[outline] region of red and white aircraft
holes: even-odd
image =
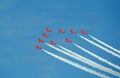
[[[70,30],[70,31],[72,34],[76,34],[78,33],[74,30]]]
[[[89,34],[85,31],[83,30],[79,31],[83,34]]]
[[[36,49],[42,49],[42,47],[40,46],[36,46]]]
[[[65,31],[61,29],[57,30],[61,33],[65,33]]]
[[[38,39],[38,42],[42,43],[46,42],[44,40],[40,39]]]
[[[57,43],[53,41],[50,41],[50,45],[51,43],[52,45]]]
[[[73,41],[67,38],[65,38],[65,41],[69,43]]]
[[[48,37],[49,35],[44,33],[42,34],[44,37]]]
[[[52,32],[52,30],[48,28],[44,29],[47,31],[45,32]]]

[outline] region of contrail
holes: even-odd
[[[90,35],[87,35],[96,41],[100,43],[110,49],[120,54],[120,50],[117,49],[113,47],[102,41]]]
[[[86,41],[90,43],[103,50],[113,55],[114,56],[118,57],[119,59],[120,57],[120,55],[119,55],[108,49],[92,41],[80,35],[77,35]]]
[[[57,59],[70,65],[79,69],[87,72],[95,75],[101,78],[110,78],[110,77],[103,74],[95,71],[86,67],[79,64],[71,61],[62,57],[59,56],[50,52],[46,50],[42,49],[44,52]]]
[[[73,55],[74,55],[74,59],[78,60],[78,61],[81,61],[95,68],[97,68],[98,69],[106,72],[111,74],[120,77],[120,73],[117,72],[109,68],[103,66],[99,64],[98,64],[91,60],[88,59],[68,49],[63,47],[59,45],[56,45],[65,51],[67,51],[69,53]],[[81,59],[81,58],[83,58]],[[82,59],[84,59],[82,60]],[[77,58],[77,59],[76,58]],[[83,61],[84,60],[84,61]]]
[[[72,43],[72,44],[81,50],[85,52],[94,57],[103,62],[104,62],[109,65],[119,70],[120,70],[120,67],[118,65],[114,64],[111,62],[97,55],[86,49],[80,46],[75,43]]]
[[[79,55],[79,57],[76,57],[75,54],[73,55],[74,52],[66,50],[66,51],[62,50],[56,47],[51,45],[47,43],[44,43],[50,47],[70,57],[74,58],[75,59],[79,61],[80,61],[100,70],[101,70],[111,74],[118,77],[120,77],[120,73],[117,72],[113,70],[108,68],[94,62],[92,60],[90,60],[84,57]],[[67,51],[67,52],[66,52]]]

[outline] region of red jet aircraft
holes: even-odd
[[[57,30],[61,33],[65,33],[65,31],[61,29]]]
[[[73,41],[67,38],[65,38],[65,41],[70,43],[71,42]]]
[[[83,30],[79,31],[83,34],[89,34],[85,31]]]
[[[36,49],[42,49],[42,47],[40,46],[36,46]]]
[[[76,34],[78,33],[74,30],[70,30],[70,31],[72,34]]]
[[[49,35],[44,33],[42,34],[44,37],[48,37]]]
[[[44,43],[45,41],[41,39],[38,39],[38,42]]]
[[[50,45],[51,43],[52,45],[57,43],[53,41],[50,41]]]
[[[45,32],[52,32],[52,30],[48,28],[44,29],[47,31]]]

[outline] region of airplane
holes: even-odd
[[[42,34],[44,37],[48,37],[49,35],[44,33]]]
[[[36,49],[42,49],[42,47],[40,46],[36,46]]]
[[[61,29],[57,30],[61,33],[65,33],[65,31]]]
[[[89,34],[85,31],[83,30],[79,31],[83,34]]]
[[[70,43],[71,42],[73,41],[67,38],[65,38],[65,41]]]
[[[52,32],[52,30],[48,28],[44,29],[47,31],[45,32]]]
[[[70,31],[72,34],[76,34],[78,33],[74,30],[70,30]]]
[[[38,39],[38,42],[44,43],[45,41],[41,39]]]
[[[51,43],[52,45],[57,43],[53,41],[50,41],[50,45]]]

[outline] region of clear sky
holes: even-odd
[[[91,68],[102,73],[104,73],[109,76],[114,77],[111,75],[93,68],[81,62],[79,62],[63,55],[52,49],[48,47],[44,44],[41,44],[37,43],[37,39],[39,38],[43,39],[47,41],[51,40],[55,40],[57,42],[61,45],[78,53],[90,59],[107,67],[109,67],[119,72],[120,72],[120,71],[113,68],[87,54],[80,50],[76,48],[71,44],[68,44],[64,42],[64,38],[68,37],[78,44],[95,53],[96,54],[109,60],[116,64],[120,65],[120,59],[118,59],[114,57],[100,49],[92,45],[78,37],[74,35],[70,35],[69,32],[70,28],[75,30],[79,33],[80,30],[83,29],[87,31],[92,35],[116,48],[120,49],[120,1],[118,0],[0,0],[0,78],[97,78],[97,76],[88,73],[71,66],[52,57],[43,52],[44,51],[36,50],[35,48],[36,44],[41,46],[45,49],[61,56],[69,59],[80,64]],[[51,33],[47,33],[51,35],[50,36],[49,38],[43,38],[41,34],[45,32],[46,27],[50,28],[54,31]],[[60,28],[66,30],[66,34],[60,34],[56,31]]]

